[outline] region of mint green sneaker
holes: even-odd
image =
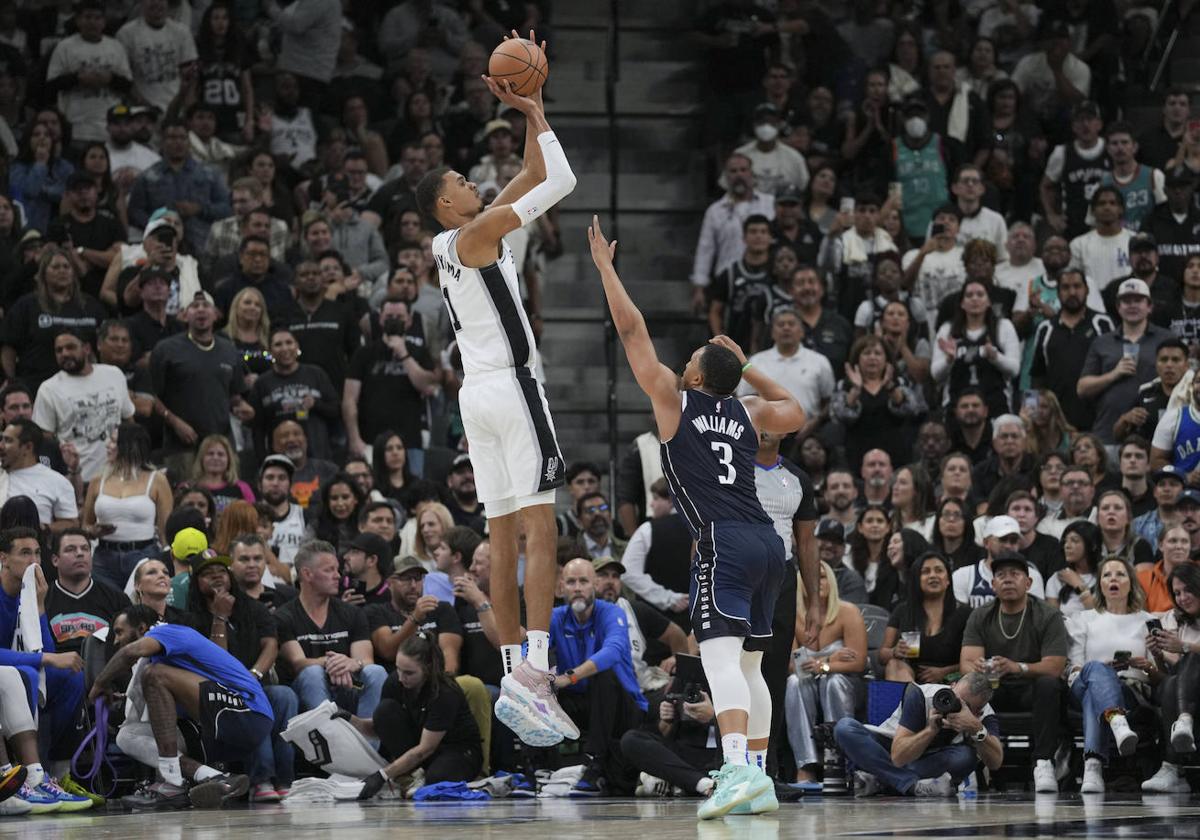
[[[713,774],[715,778],[715,787],[711,796],[702,803],[697,812],[698,819],[704,820],[720,818],[731,812],[736,807],[744,803],[749,804],[768,791],[773,792],[773,782],[759,768],[746,765],[724,764],[721,769]]]
[[[731,815],[753,815],[773,812],[778,810],[779,804],[773,784],[763,793],[747,803],[743,803],[736,806],[728,813]]]

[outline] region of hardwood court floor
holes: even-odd
[[[1144,800],[1128,795],[1063,795],[1056,798],[1024,795],[985,795],[976,799],[934,800],[879,798],[864,801],[845,798],[810,799],[802,804],[784,804],[777,813],[763,817],[734,817],[699,824],[694,818],[695,800],[558,800],[416,805],[409,803],[304,803],[233,808],[224,810],[133,814],[112,812],[30,818],[0,818],[0,837],[53,838],[64,840],[142,840],[228,840],[235,837],[280,840],[327,837],[343,840],[490,840],[579,840],[789,840],[793,838],[999,838],[1028,837],[1097,838],[1200,838],[1200,797],[1155,796]]]

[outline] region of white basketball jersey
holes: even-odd
[[[494,264],[481,268],[464,267],[459,260],[455,243],[460,230],[449,230],[436,235],[432,244],[433,257],[438,268],[440,288],[446,305],[466,374],[503,370],[516,367],[535,368],[536,352],[533,334],[519,295],[519,282],[512,252],[506,244],[501,243],[501,256]]]

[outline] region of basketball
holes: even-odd
[[[529,96],[541,88],[548,76],[548,63],[544,53],[537,44],[526,39],[513,38],[501,42],[491,54],[488,67],[489,76],[500,83],[511,82],[515,93],[522,96]]]

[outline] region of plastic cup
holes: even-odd
[[[907,631],[902,633],[902,637],[907,649],[907,658],[912,659],[917,659],[920,655],[920,645],[921,633],[918,631]]]

